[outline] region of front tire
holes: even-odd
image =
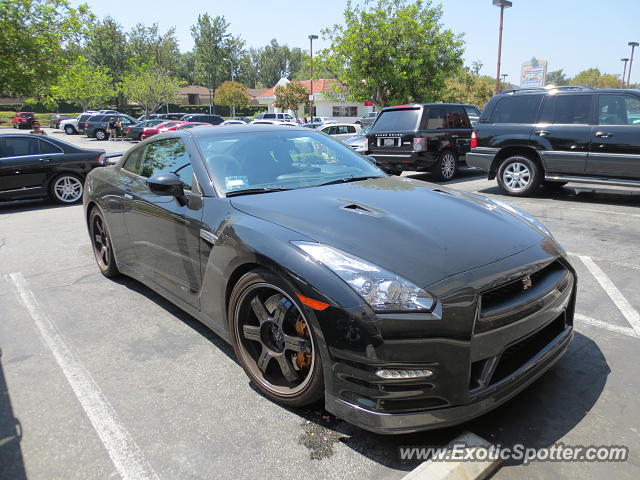
[[[245,372],[263,394],[276,402],[293,407],[308,405],[320,399],[324,392],[321,358],[309,319],[309,312],[297,302],[297,296],[290,286],[278,276],[266,270],[255,270],[243,275],[235,286],[230,297],[228,315],[233,348]]]
[[[73,135],[77,133],[75,128],[71,125],[66,125],[64,128],[65,133],[69,135]]]
[[[431,172],[439,181],[448,181],[454,178],[457,172],[457,158],[454,152],[447,150],[438,155],[438,159],[432,168]]]
[[[542,181],[541,177],[542,173],[535,161],[527,155],[514,155],[505,159],[500,166],[498,171],[497,180],[500,187],[506,194],[513,196],[527,196],[533,194],[538,188]]]
[[[64,174],[55,178],[51,183],[49,187],[49,194],[52,199],[58,203],[63,204],[71,204],[79,202],[82,198],[83,194],[83,179],[79,175],[73,174]]]
[[[116,265],[111,238],[105,220],[96,206],[91,212],[89,223],[90,236],[95,259],[102,274],[108,278],[114,278],[121,275]]]

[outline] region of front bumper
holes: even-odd
[[[544,241],[542,246],[533,247],[502,261],[459,274],[429,288],[439,299],[439,309],[430,314],[367,314],[362,307],[345,311],[346,317],[338,318],[335,328],[344,332],[332,345],[328,340],[336,335],[325,335],[330,361],[324,361],[326,394],[325,408],[342,419],[375,433],[406,433],[444,427],[464,422],[496,407],[514,396],[550,368],[565,352],[573,336],[573,317],[576,283],[574,269],[558,254],[549,256],[550,245]],[[500,291],[532,272],[549,270],[552,265],[561,266],[553,280],[559,287],[548,288],[533,274],[534,284],[538,282],[545,291],[538,294],[533,287],[531,301],[523,302],[518,294],[510,311],[489,305],[489,291]],[[381,368],[402,370],[427,368],[433,372],[431,377],[413,379],[382,379],[374,373]],[[482,317],[491,310],[493,316]],[[330,322],[319,317],[321,323]]]

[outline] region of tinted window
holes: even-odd
[[[184,143],[177,138],[158,141],[150,144],[145,148],[140,176],[148,178],[159,173],[174,173],[183,181],[186,189],[191,190],[192,186],[193,170]]]
[[[31,138],[10,137],[4,139],[4,144],[0,153],[0,156],[5,157],[31,155],[35,155],[39,154],[37,139]]]
[[[640,100],[636,97],[628,95],[600,95],[598,103],[598,123],[602,125],[640,125]]]
[[[590,123],[591,108],[593,95],[559,95],[557,96],[547,96],[544,103],[540,118],[540,122],[544,123],[563,124],[586,124]]]
[[[40,153],[43,154],[47,154],[62,153],[62,150],[58,147],[49,142],[42,140],[38,140],[38,143],[40,147]]]
[[[492,113],[491,120],[492,123],[535,123],[542,95],[523,95],[521,96],[508,96],[499,100],[496,105]]]
[[[123,165],[123,169],[124,169],[138,175],[140,174],[141,166],[141,161],[144,150],[145,149],[141,148],[129,153],[129,154]]]
[[[405,131],[413,131],[417,129],[418,122],[420,115],[420,109],[416,108],[412,109],[394,109],[382,111],[379,115],[372,127],[371,133]]]
[[[468,115],[472,116],[479,117],[481,113],[476,107],[470,106],[465,106],[464,108]]]
[[[456,107],[438,106],[434,107],[432,106],[428,108],[427,129],[451,129],[468,128],[468,125],[466,115],[462,107]]]

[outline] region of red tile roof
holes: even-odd
[[[320,93],[328,91],[331,91],[332,87],[338,83],[336,79],[318,79],[313,81],[313,93]],[[262,94],[258,95],[258,98],[265,97],[270,97],[274,96],[275,87],[266,89]],[[311,81],[309,80],[305,80],[301,81],[294,81],[290,83],[302,84],[309,92]]]

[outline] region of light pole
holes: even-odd
[[[310,98],[311,102],[310,107],[310,117],[314,117],[314,103],[313,80],[313,40],[318,38],[318,36],[312,34],[307,36],[310,41]]]
[[[231,81],[234,82],[235,80],[234,75],[233,64],[233,60],[229,58],[224,58],[224,61],[229,63],[230,67]],[[231,106],[231,118],[235,118],[235,106]]]
[[[624,88],[625,84],[625,80],[627,63],[629,60],[629,58],[622,58],[621,61],[624,62],[624,67],[623,74],[621,78],[621,88]]]
[[[498,52],[497,69],[496,80],[495,93],[498,94],[500,90],[500,77],[501,57],[502,41],[503,23],[503,19],[504,9],[512,7],[512,2],[508,0],[492,0],[492,4],[500,7],[500,14],[499,35]]]
[[[630,80],[633,61],[634,51],[635,47],[639,46],[640,44],[637,42],[628,42],[628,45],[632,47],[629,65],[629,68],[627,82],[627,88],[631,87],[630,86]]]
[[[508,77],[508,74],[501,74],[502,80],[502,84],[506,86],[506,77]]]

